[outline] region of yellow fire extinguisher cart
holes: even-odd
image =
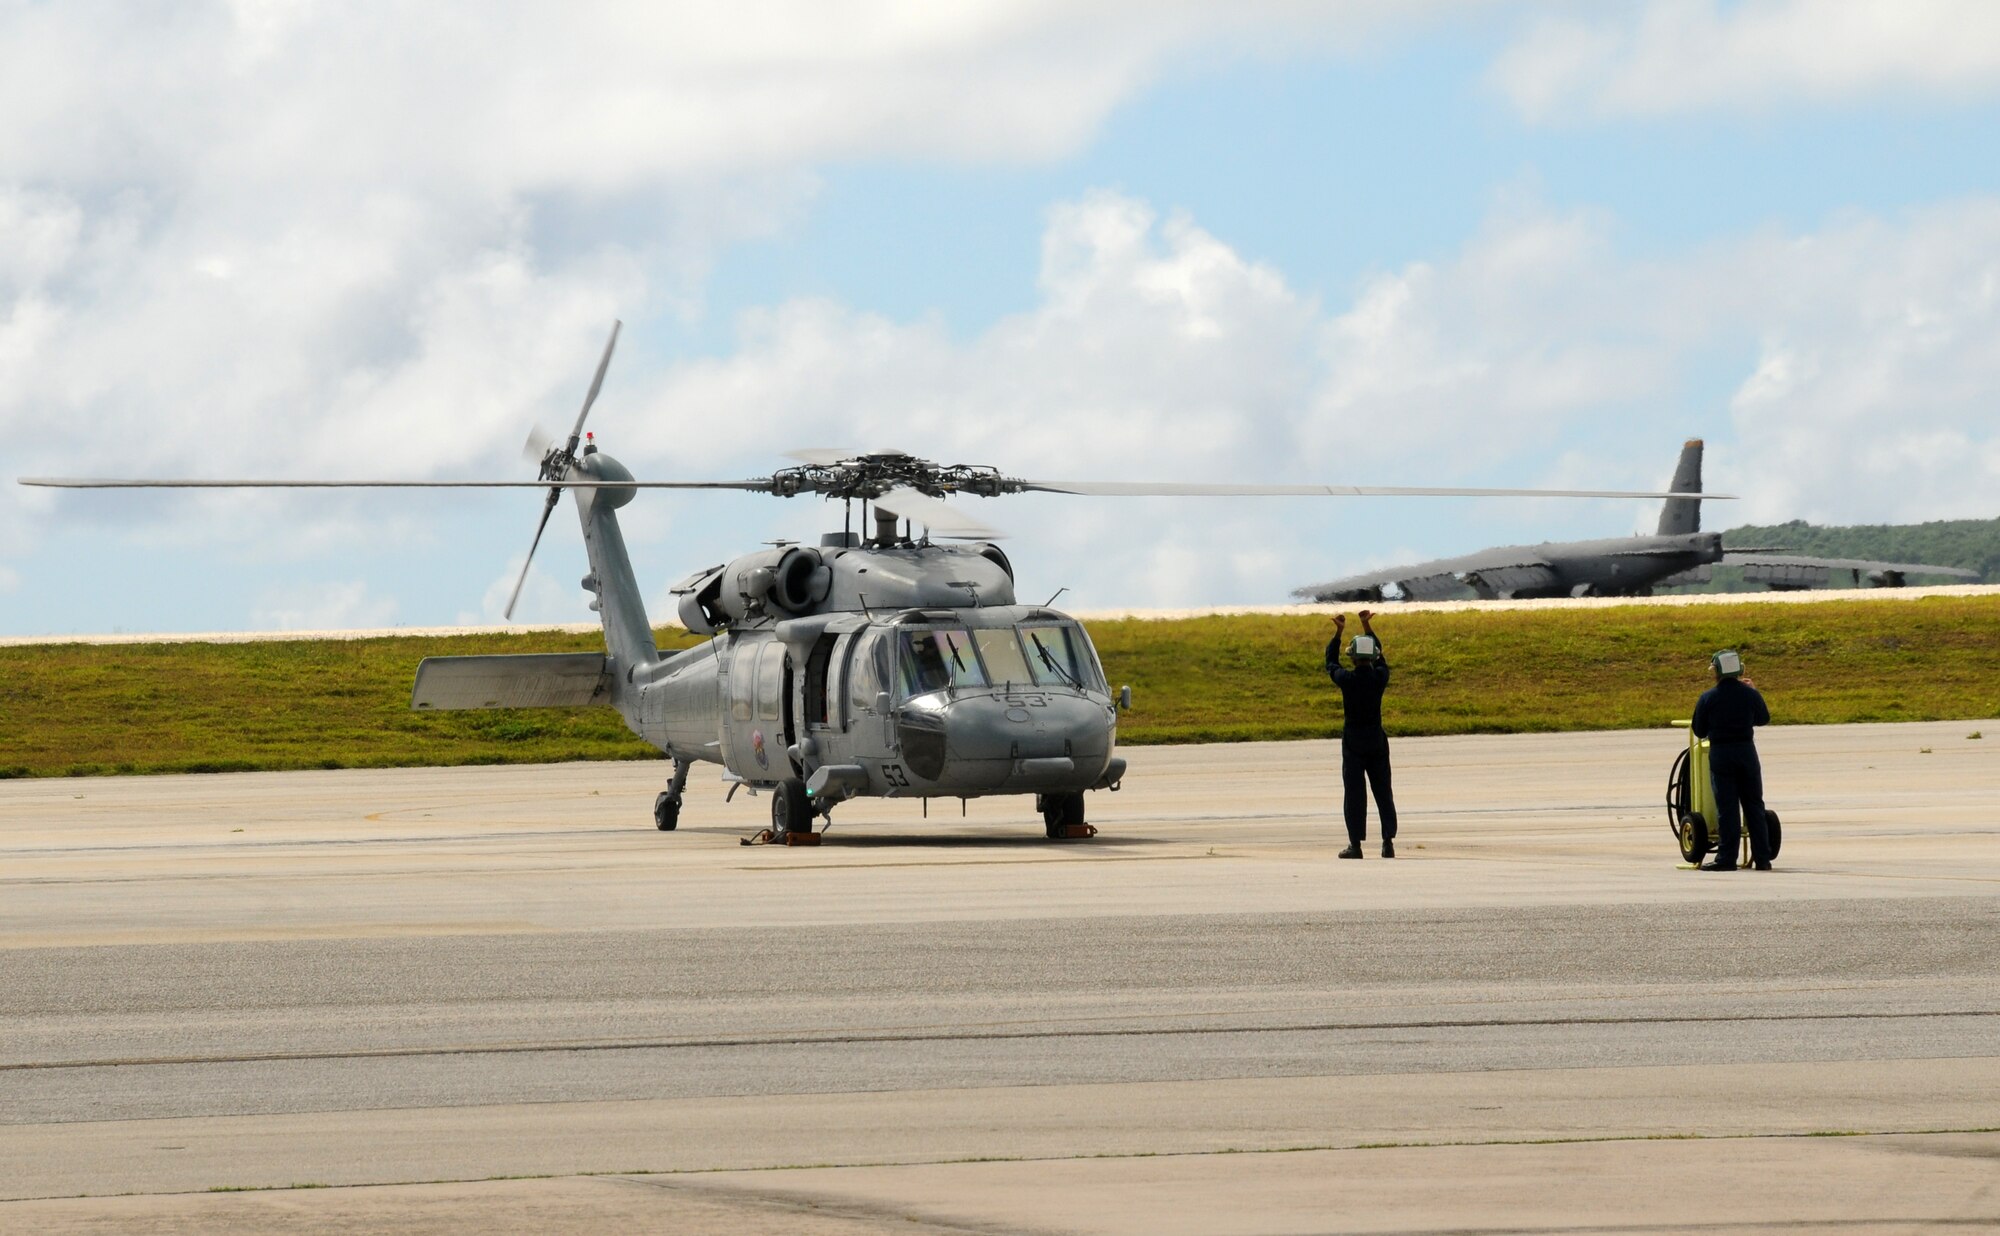
[[[1683,861],[1696,866],[1715,845],[1716,811],[1709,769],[1709,741],[1695,737],[1689,720],[1678,720],[1673,723],[1688,730],[1688,747],[1674,759],[1666,789],[1666,804],[1670,828],[1674,832]],[[1767,806],[1765,813],[1772,858],[1776,858],[1781,842],[1781,827],[1778,814]],[[1748,866],[1751,860],[1748,828],[1742,830],[1740,866]]]

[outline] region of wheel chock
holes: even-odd
[[[1086,839],[1096,836],[1098,831],[1095,826],[1086,823],[1063,825],[1058,835],[1062,839]]]
[[[766,827],[750,837],[741,838],[739,843],[744,846],[759,845],[815,846],[820,845],[821,833],[788,831],[781,833]]]

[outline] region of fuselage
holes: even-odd
[[[1722,560],[1721,533],[1696,532],[1677,535],[1633,536],[1522,547],[1522,553],[1536,556],[1547,562],[1557,579],[1547,586],[1515,589],[1510,594],[1517,597],[1614,596],[1645,593],[1662,580],[1699,566],[1716,563]],[[1480,584],[1469,578],[1467,582],[1478,589]]]
[[[814,792],[835,798],[862,796],[949,797],[1080,792],[1116,782],[1124,764],[1114,756],[1118,710],[1087,632],[1073,617],[1047,607],[1014,605],[1010,569],[992,547],[908,545],[783,547],[692,577],[681,586],[685,621],[724,624],[705,644],[636,668],[618,693],[620,709],[635,732],[676,759],[719,763],[735,778],[756,789],[822,774]],[[878,609],[875,597],[905,605]]]

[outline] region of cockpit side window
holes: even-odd
[[[906,698],[956,686],[985,686],[987,681],[968,631],[962,628],[904,631],[901,637],[901,684]]]

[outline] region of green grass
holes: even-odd
[[[1780,723],[1986,719],[2000,715],[2000,602],[1985,598],[1403,614],[1389,609],[1379,628],[1395,670],[1385,716],[1392,734],[1497,733],[1652,727],[1686,716],[1708,679],[1707,656],[1718,647],[1738,647]],[[424,655],[600,650],[597,635],[540,634],[220,644],[46,645],[0,648],[0,777],[538,762],[656,757],[609,709],[416,713],[406,707],[414,669]],[[1089,624],[1113,684],[1131,683],[1137,707],[1121,721],[1120,742],[1133,744],[1327,737],[1339,731],[1339,699],[1320,666],[1329,623],[1302,613]],[[662,631],[663,648],[698,642],[681,631]]]
[[[2000,714],[2000,601],[1989,597],[1825,602],[1801,605],[1743,604],[1385,614],[1378,625],[1394,671],[1384,719],[1391,734],[1506,733],[1649,727],[1687,716],[1710,677],[1706,660],[1717,648],[1737,647],[1780,724],[1988,718]],[[1286,615],[1243,615],[1161,623],[1133,620],[1093,623],[1090,628],[1114,683],[1131,682],[1137,708],[1120,735],[1127,742],[1185,742],[1324,737],[1339,730],[1339,702],[1321,667],[1329,620]]]

